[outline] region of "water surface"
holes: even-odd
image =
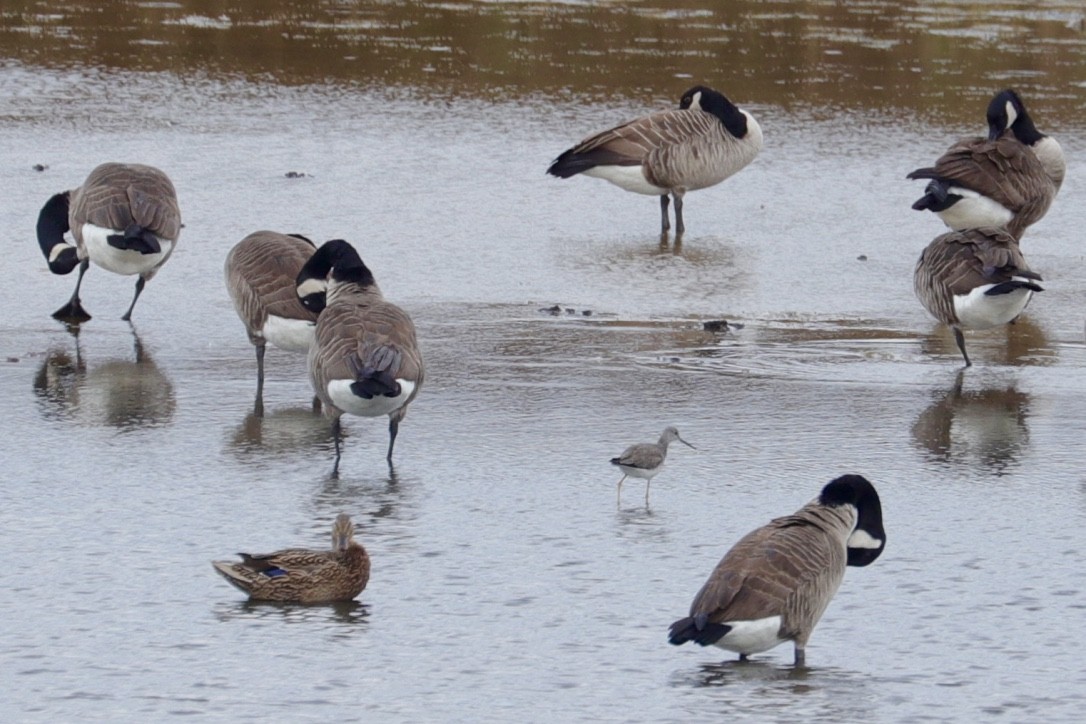
[[[534,720],[673,721],[719,717],[756,721],[1078,720],[1086,695],[1082,660],[1086,488],[1078,457],[1086,420],[1080,231],[1086,224],[1076,169],[1084,164],[1081,8],[1074,4],[732,3],[723,15],[712,4],[370,3],[109,3],[13,3],[1,13],[0,238],[6,242],[9,283],[1,286],[0,431],[6,497],[0,533],[7,560],[0,611],[1,710],[10,721],[163,719],[354,721]],[[328,423],[312,415],[303,359],[269,350],[264,419],[252,416],[256,360],[220,279],[230,246],[261,227],[353,241],[387,294],[415,317],[428,366],[427,383],[401,427],[393,472],[384,464],[385,421],[349,419],[340,477],[334,480]],[[985,99],[1006,83],[1020,85],[1042,128],[1058,135],[1069,156],[1069,177],[1048,216],[1029,231],[1022,247],[1047,287],[1016,326],[968,336],[976,366],[962,374],[952,337],[928,318],[911,293],[912,265],[941,224],[908,208],[921,190],[903,175],[935,158],[958,134],[982,132]],[[747,530],[797,508],[840,472],[863,472],[880,488],[890,543],[876,565],[851,571],[808,646],[809,671],[791,671],[789,646],[737,666],[724,652],[667,646],[666,634],[725,550]],[[542,173],[552,157],[587,133],[670,103],[694,79],[712,81],[757,115],[768,139],[762,156],[730,182],[687,196],[684,243],[660,247],[657,203],[590,179],[555,180]],[[92,319],[75,336],[50,318],[76,280],[50,275],[32,237],[39,206],[105,160],[139,160],[168,170],[178,189],[186,226],[175,256],[148,285],[129,325],[121,321],[133,282],[92,267],[83,285]],[[325,545],[332,518],[350,512],[374,561],[373,578],[356,605],[307,607],[248,605],[208,564],[237,551]],[[699,449],[675,448],[646,508],[638,484],[627,484],[617,508],[611,456],[671,424]],[[730,331],[706,332],[703,321],[728,319]]]

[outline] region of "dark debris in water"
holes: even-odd
[[[542,313],[550,314],[554,316],[558,316],[564,313],[567,315],[574,315],[579,313],[582,316],[593,316],[593,311],[589,309],[580,310],[580,311],[572,307],[563,307],[560,305],[556,304],[549,307],[541,308],[538,311]]]
[[[47,165],[38,163],[33,165],[32,169],[38,172],[45,171],[48,167]]]
[[[718,320],[708,320],[703,322],[702,326],[705,331],[717,333],[725,333],[734,330],[742,329],[745,326],[741,323],[735,322],[730,322],[724,319]]]
[[[860,254],[857,258],[858,261],[867,261],[868,259],[867,255],[865,254]]]
[[[285,173],[285,177],[291,179],[311,177],[305,172],[295,171],[289,171]]]

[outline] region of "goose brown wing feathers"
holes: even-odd
[[[314,251],[313,246],[300,239],[270,231],[260,231],[249,235],[228,254],[226,265],[227,288],[241,316],[250,331],[260,331],[269,315],[290,319],[316,321],[317,315],[302,305],[296,293],[295,280],[299,271]]]
[[[90,223],[103,228],[123,230],[135,224],[163,238],[175,240],[179,237],[181,226],[180,212],[173,184],[163,172],[155,168],[138,164],[105,163],[95,168],[81,187],[73,193],[70,211],[70,224],[73,234],[82,241],[82,224]]]
[[[690,611],[691,618],[702,618],[713,623],[756,619],[776,615],[784,616],[782,626],[788,626],[790,617],[798,612],[794,609],[796,601],[807,599],[812,591],[828,588],[831,596],[843,576],[845,565],[844,547],[826,529],[799,514],[777,519],[745,536],[724,557],[693,601]]]
[[[709,114],[695,110],[667,110],[645,116],[597,134],[584,140],[559,156],[549,170],[555,175],[566,177],[598,165],[639,165],[648,160],[651,154],[658,153],[669,147],[685,143],[719,130],[719,121]]]

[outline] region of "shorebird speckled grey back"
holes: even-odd
[[[89,320],[90,316],[82,306],[79,294],[82,279],[91,261],[103,268],[121,275],[138,275],[133,298],[122,319],[128,322],[144,286],[168,260],[177,242],[182,225],[175,188],[165,173],[154,167],[138,164],[104,163],[93,169],[80,188],[53,195],[41,210],[37,225],[38,242],[51,271],[56,274],[68,274],[78,265],[79,271],[76,287],[68,303],[52,314],[56,319],[74,324]],[[75,244],[65,241],[64,234],[70,231]]]
[[[687,617],[677,620],[669,628],[669,642],[677,646],[690,640],[703,646],[711,645],[740,654],[741,660],[790,640],[794,642],[796,667],[804,666],[807,640],[838,589],[848,566],[867,566],[883,553],[886,539],[879,496],[873,485],[861,475],[844,475],[825,485],[819,496],[792,515],[778,518],[746,535],[727,552],[694,599]]]
[[[676,239],[680,239],[685,229],[681,210],[685,192],[706,188],[718,184],[745,167],[757,156],[763,145],[762,130],[752,115],[736,106],[721,93],[705,86],[696,86],[683,93],[678,110],[668,110],[647,115],[590,137],[564,152],[553,161],[546,172],[560,178],[568,178],[579,173],[604,179],[628,191],[661,197],[661,235],[665,238],[670,228],[668,213],[669,194],[675,199]]]
[[[617,495],[620,504],[622,484],[627,477],[634,477],[646,480],[645,498],[646,507],[649,502],[649,488],[652,480],[662,469],[665,463],[669,444],[674,441],[678,441],[694,449],[694,446],[681,438],[676,427],[670,426],[664,429],[657,443],[641,443],[630,446],[619,456],[611,459],[610,463],[617,466],[625,473],[618,483]]]

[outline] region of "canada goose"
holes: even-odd
[[[745,167],[757,156],[763,145],[762,131],[753,116],[737,107],[718,91],[699,85],[690,89],[682,96],[679,109],[656,112],[592,136],[561,154],[548,168],[548,173],[562,179],[581,173],[604,179],[630,192],[660,196],[661,216],[661,234],[666,235],[670,228],[668,213],[669,193],[674,197],[677,239],[684,233],[682,210],[683,195],[687,192],[716,185]]]
[[[861,475],[844,475],[825,485],[819,496],[793,514],[776,519],[744,536],[722,559],[694,599],[688,617],[675,621],[669,628],[669,642],[677,646],[691,640],[703,646],[711,644],[740,654],[741,660],[790,640],[795,646],[795,667],[804,666],[806,643],[840,584],[847,566],[867,566],[882,554],[886,539],[879,496],[872,484]]]
[[[933,211],[950,228],[956,230],[986,226],[1005,227],[1016,238],[1020,238],[1025,229],[1043,217],[1051,204],[1063,179],[1065,166],[1059,144],[1037,131],[1014,91],[1002,91],[993,98],[988,107],[989,137],[964,138],[955,143],[938,159],[933,167],[920,168],[906,175],[910,179],[930,179],[924,195],[913,204],[912,209]]]
[[[939,321],[952,327],[957,345],[963,356],[966,368],[972,364],[965,349],[963,329],[985,329],[1009,323],[1023,311],[1034,293],[1044,289],[1036,283],[1042,276],[1030,270],[1020,250],[1016,238],[1003,229],[985,227],[945,233],[934,239],[922,253],[914,272],[914,291],[926,310]]]
[[[303,267],[297,278],[297,294],[307,308],[319,312],[314,343],[310,348],[308,360],[311,381],[327,415],[333,418],[336,458],[333,475],[339,474],[341,418],[344,413],[367,417],[389,415],[389,443],[387,457],[390,466],[399,424],[423,383],[424,368],[412,320],[401,308],[384,300],[372,274],[349,243],[338,239],[324,243]]]
[[[1061,146],[1055,139],[1039,131],[1036,127],[1018,93],[1012,89],[1006,89],[997,93],[990,103],[988,111],[989,138],[997,138],[1009,129],[1018,140],[1031,148],[1057,190],[1062,186],[1066,171],[1066,160]]]
[[[332,550],[285,549],[269,554],[256,554],[238,553],[243,562],[213,561],[212,565],[228,582],[249,595],[251,600],[305,603],[320,603],[352,600],[366,588],[370,573],[370,559],[364,547],[354,539],[354,526],[347,514],[339,514],[332,525]]]
[[[304,353],[308,351],[314,337],[317,314],[302,304],[296,293],[296,279],[303,266],[316,250],[314,244],[304,236],[283,234],[271,231],[257,231],[245,237],[227,255],[224,271],[227,289],[256,351],[258,382],[255,406],[256,414],[263,415],[264,354],[267,341],[280,349]]]
[[[666,458],[669,442],[678,441],[694,449],[694,446],[681,438],[676,427],[670,426],[665,428],[657,443],[641,443],[630,446],[619,456],[611,459],[611,464],[618,466],[624,473],[618,484],[618,497],[620,502],[622,484],[627,477],[646,479],[645,502],[647,507],[649,502],[649,488],[651,481],[663,468]]]
[[[103,268],[121,275],[139,275],[132,301],[122,319],[128,321],[145,284],[169,258],[176,245],[182,225],[175,189],[169,178],[159,169],[139,164],[105,163],[93,169],[81,187],[54,195],[41,210],[37,225],[39,244],[54,274],[69,274],[78,264],[79,274],[74,292],[68,303],[52,314],[55,319],[77,324],[92,318],[82,307],[79,293],[82,279],[91,261]],[[70,230],[76,244],[65,242],[64,234]]]

